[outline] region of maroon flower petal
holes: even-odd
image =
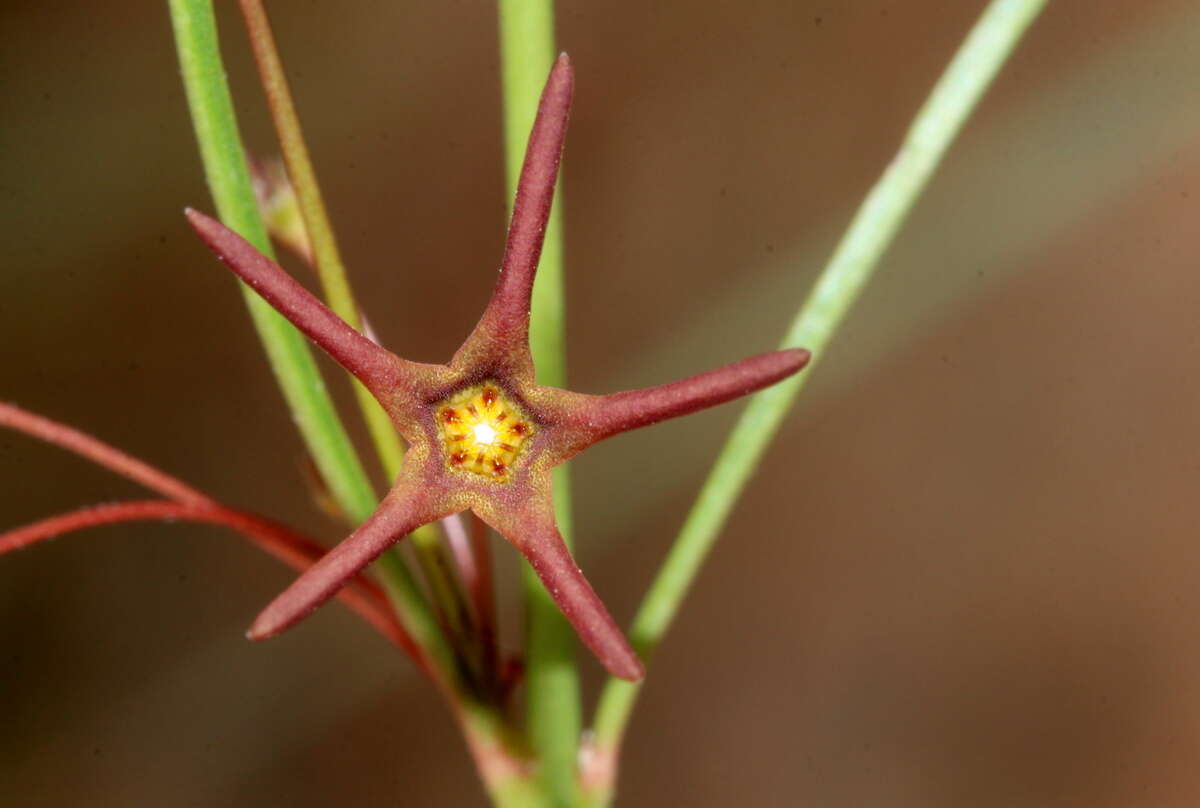
[[[542,248],[560,164],[573,92],[573,73],[567,54],[561,54],[553,67],[539,103],[517,189],[501,271],[491,299],[475,329],[455,356],[451,366],[480,365],[511,369],[528,374],[533,370],[528,344],[530,304],[533,283]]]
[[[771,385],[801,370],[812,357],[806,349],[790,349],[756,356],[678,381],[653,387],[601,396],[581,396],[563,407],[561,416],[571,436],[560,449],[563,455],[558,462],[602,439],[627,431],[691,413],[729,401]]]
[[[613,675],[631,681],[637,681],[644,677],[644,666],[572,557],[553,521],[553,507],[548,501],[521,510],[490,513],[482,517],[522,552],[563,614],[572,625],[581,640]]]
[[[298,283],[276,263],[262,254],[239,235],[214,219],[191,209],[184,211],[192,226],[214,253],[258,294],[364,384],[390,412],[397,407],[399,393],[412,387],[413,378],[422,366],[401,359],[356,331]]]
[[[364,568],[390,547],[400,541],[419,526],[446,515],[434,511],[419,482],[403,469],[397,483],[373,514],[348,537],[331,550],[298,578],[260,613],[247,633],[249,639],[259,640],[269,638],[295,625],[336,594]]]

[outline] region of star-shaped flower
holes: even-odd
[[[631,680],[642,678],[644,667],[573,560],[556,527],[551,492],[551,469],[590,445],[618,433],[703,409],[758,390],[799,371],[810,357],[803,349],[772,352],[659,387],[597,396],[537,385],[528,340],[531,291],[557,177],[573,89],[573,71],[565,54],[555,63],[540,101],[518,187],[501,270],[492,297],[476,327],[447,365],[417,363],[399,358],[350,327],[273,262],[232,231],[203,214],[188,209],[187,218],[210,248],[246,283],[372,391],[409,446],[400,474],[374,514],[266,607],[248,632],[255,639],[270,637],[297,623],[333,596],[366,565],[420,525],[470,509],[523,553],[579,636],[612,674]]]

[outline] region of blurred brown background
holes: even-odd
[[[736,514],[653,669],[626,748],[622,805],[1181,806],[1200,803],[1200,547],[1197,542],[1200,330],[1200,8],[1184,0],[1055,0],[969,126],[811,383]],[[572,375],[578,389],[601,392],[676,378],[774,345],[848,218],[983,2],[748,0],[744,2],[560,3],[559,39],[578,67],[578,93],[565,166]],[[221,532],[202,527],[151,525],[85,532],[0,561],[0,804],[40,806],[481,805],[481,791],[443,706],[403,659],[336,607],[269,645],[246,644],[241,630],[289,574]],[[339,530],[311,507],[299,470],[300,450],[231,281],[183,226],[182,206],[210,208],[182,96],[164,2],[4,2],[0,7],[0,200],[6,248],[0,280],[0,396],[97,434],[227,500],[339,539]],[[490,3],[293,2],[270,6],[338,232],[361,297],[385,343],[412,359],[444,360],[473,323],[489,291],[503,236],[496,35]],[[734,405],[612,441],[575,463],[581,562],[621,622],[628,621],[736,411]],[[140,491],[63,452],[0,433],[0,527]],[[269,153],[271,134],[231,2],[220,2],[226,54],[248,144]]]

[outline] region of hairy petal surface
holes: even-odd
[[[613,675],[633,682],[644,677],[644,666],[572,557],[554,523],[552,500],[540,497],[521,508],[480,515],[524,555],[550,595],[583,642]]]
[[[519,180],[502,266],[490,301],[479,322],[448,365],[427,365],[402,361],[350,327],[272,262],[235,234],[208,217],[189,210],[188,219],[213,250],[260,295],[362,381],[381,402],[410,446],[400,480],[374,515],[268,606],[250,629],[251,638],[270,637],[303,619],[377,556],[419,525],[468,508],[494,527],[523,553],[582,640],[614,675],[634,681],[643,676],[642,664],[573,560],[556,527],[550,493],[550,469],[591,444],[618,433],[696,411],[760,389],[800,370],[810,358],[805,350],[768,353],[664,386],[595,397],[536,384],[528,340],[532,289],[554,195],[575,84],[566,54],[557,59],[542,95]],[[486,615],[490,590],[478,575],[467,575],[479,597],[478,612]],[[461,535],[458,542],[465,572],[474,568]],[[508,405],[493,412],[492,401],[502,399]]]
[[[560,395],[547,397],[563,427],[563,433],[559,438],[559,463],[592,444],[617,434],[696,412],[754,392],[777,382],[801,370],[810,360],[809,352],[800,348],[763,354],[674,382],[653,387],[601,396],[587,396],[562,390]]]
[[[517,189],[501,271],[490,301],[474,331],[459,350],[451,364],[456,367],[481,364],[532,377],[532,363],[528,343],[531,293],[549,217],[565,139],[573,91],[573,71],[566,54],[561,54],[553,67],[540,100]]]
[[[214,219],[189,208],[185,213],[191,225],[215,254],[258,294],[364,384],[394,417],[409,417],[410,396],[401,395],[410,392],[427,367],[402,360],[355,330],[296,281],[278,264],[265,256],[239,235]]]
[[[372,515],[349,536],[310,567],[260,613],[247,633],[248,637],[257,640],[269,638],[295,625],[332,597],[371,562],[418,527],[446,515],[438,512],[424,492],[417,477],[405,466],[392,490]]]

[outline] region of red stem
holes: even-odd
[[[0,402],[0,426],[7,427],[58,446],[81,456],[115,473],[140,484],[176,502],[202,505],[217,506],[214,500],[179,480],[97,439],[68,426],[29,412],[11,404]]]
[[[306,570],[326,552],[323,546],[281,524],[250,514],[207,503],[187,503],[153,500],[99,505],[52,517],[0,534],[0,555],[64,534],[98,526],[139,521],[178,520],[219,525],[239,532],[262,550],[299,571]],[[341,600],[374,628],[424,666],[423,656],[391,612],[385,596],[375,584],[360,577],[340,593]]]
[[[471,523],[470,544],[476,567],[476,577],[468,589],[478,620],[485,657],[485,668],[499,678],[498,634],[491,554],[487,525],[472,512],[470,518]]]
[[[464,587],[469,591],[473,589],[478,575],[478,567],[464,522],[462,513],[445,517],[441,521],[442,529],[455,560],[459,575]]]
[[[60,534],[103,524],[154,519],[178,519],[222,525],[237,530],[266,552],[301,571],[305,571],[326,553],[327,548],[285,526],[248,513],[228,508],[176,478],[93,437],[61,423],[36,415],[14,405],[0,402],[0,427],[7,427],[61,447],[169,498],[172,502],[151,501],[100,506],[54,517],[0,535],[0,554]],[[394,616],[383,593],[364,577],[356,576],[344,596],[349,606],[371,625],[406,652],[429,674],[431,669],[423,653]]]

